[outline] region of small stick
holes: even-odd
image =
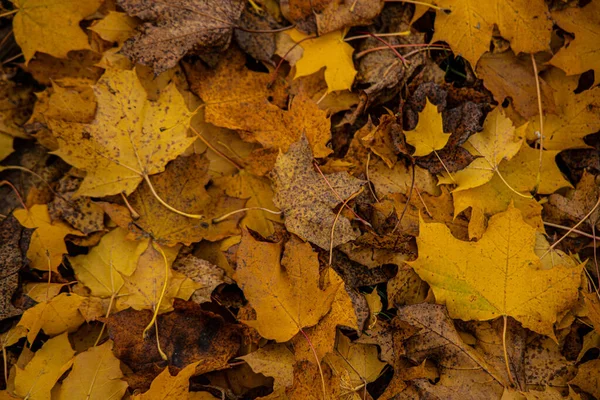
[[[330,237],[330,250],[329,263],[330,267],[332,265],[333,249],[335,227],[340,215],[342,211],[349,201],[353,199],[357,196],[363,191],[363,187],[361,187],[360,190],[353,194],[345,200],[343,204],[338,211],[335,218],[333,223],[332,226]]]
[[[380,201],[377,196],[372,186],[369,175],[369,168],[371,152],[369,152],[367,156],[366,171],[367,184],[372,195],[376,201],[377,202],[379,203]]]
[[[371,33],[366,31],[361,31],[363,32],[357,32],[359,33],[367,35],[379,41],[385,45],[392,50],[392,51],[403,63],[405,65],[408,63],[406,59],[389,43],[381,38],[376,36],[375,35]]]
[[[580,230],[570,228],[566,226],[561,225],[548,222],[544,221],[543,223],[544,225],[556,228],[565,230],[569,230],[571,233],[575,233],[595,240],[599,240],[600,238],[592,234],[590,234]]]

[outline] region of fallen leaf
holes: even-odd
[[[145,181],[127,200],[140,216],[134,222],[129,211],[124,207],[108,203],[102,204],[103,208],[119,226],[132,232],[132,238],[150,238],[164,246],[174,246],[180,243],[188,245],[203,239],[214,241],[231,236],[239,232],[237,225],[243,215],[240,211],[220,222],[214,222],[213,219],[243,208],[246,200],[232,198],[226,195],[223,190],[213,185],[209,186],[208,161],[204,156],[195,154],[187,157],[180,157],[168,164],[164,172],[149,178],[152,183],[152,189]],[[202,219],[190,218],[167,209],[153,194],[153,190],[170,206],[190,214],[203,215]]]
[[[85,321],[79,309],[85,298],[76,294],[62,293],[55,297],[26,310],[17,325],[24,327],[28,330],[27,337],[29,343],[33,343],[40,331],[43,330],[46,335],[52,336],[56,336],[64,332],[73,332],[79,328]]]
[[[596,117],[600,108],[600,88],[594,87],[579,93],[574,93],[579,84],[579,76],[568,77],[560,70],[554,68],[544,75],[544,79],[554,90],[554,101],[556,105],[556,114],[544,113],[544,148],[548,150],[562,150],[570,148],[583,148],[588,146],[583,139],[587,135],[600,130],[600,123]],[[539,141],[539,116],[536,116],[530,124],[527,130],[527,139]]]
[[[600,41],[600,37],[595,27],[599,22],[600,9],[597,3],[591,2],[582,7],[567,7],[559,11],[552,11],[552,19],[564,30],[574,34],[575,39],[559,50],[549,62],[551,64],[563,70],[569,75],[574,75],[583,73],[593,68],[597,78],[600,73],[598,66],[600,59],[600,48],[596,45]]]
[[[95,65],[100,61],[101,57],[97,52],[87,50],[69,52],[66,58],[54,57],[45,53],[38,53],[34,59],[30,60],[26,67],[26,69],[34,78],[39,83],[43,85],[50,86],[55,82],[61,85],[67,85],[74,81],[81,83],[85,82],[92,86],[100,77],[105,70]]]
[[[321,36],[333,31],[354,26],[360,26],[369,25],[374,18],[377,17],[382,10],[384,2],[380,0],[357,0],[350,2],[343,1],[339,2],[335,1],[320,1],[316,2],[308,0],[281,0],[281,12],[286,19],[295,23],[302,31],[313,34],[316,33]]]
[[[292,237],[285,245],[285,250],[282,258],[282,243],[261,242],[253,238],[246,229],[242,234],[242,240],[237,252],[237,267],[234,278],[257,313],[257,321],[243,321],[247,324],[257,329],[261,336],[281,342],[287,341],[304,328],[317,324],[322,317],[329,312],[336,292],[342,283],[332,270],[326,270],[328,286],[323,289],[319,288],[319,264],[317,255],[309,244]]]
[[[28,138],[24,131],[23,126],[29,118],[33,104],[34,97],[32,93],[32,88],[28,85],[19,85],[11,80],[2,80],[0,83],[0,140],[2,144],[0,146],[0,161],[8,156],[12,151],[12,138]]]
[[[68,0],[57,3],[46,0],[11,0],[19,11],[14,18],[13,22],[15,38],[22,50],[27,64],[31,60],[37,51],[49,54],[58,58],[66,58],[69,51],[91,49],[86,35],[79,26],[80,21],[96,11],[103,1],[98,0]]]
[[[289,399],[322,400],[332,400],[340,398],[341,391],[340,386],[341,382],[339,377],[335,376],[330,367],[326,364],[321,364],[321,371],[317,365],[308,361],[299,361],[294,364],[293,369],[293,385],[286,389],[285,393]],[[324,385],[325,395],[324,396],[322,387]]]
[[[584,298],[587,310],[588,310],[588,316],[591,321],[596,332],[600,335],[600,302],[596,296],[592,293],[584,293]]]
[[[342,371],[347,371],[350,381],[351,387],[355,387],[365,383],[370,383],[376,380],[379,376],[383,369],[387,364],[379,360],[377,346],[373,345],[358,343],[352,343],[350,339],[343,334],[339,333],[337,337],[336,346],[336,351],[327,355],[324,360],[338,374]]]
[[[419,115],[419,122],[414,130],[404,131],[407,143],[415,147],[415,151],[412,156],[418,157],[425,156],[429,154],[445,147],[451,135],[443,133],[442,116],[438,111],[437,106],[433,105],[427,98],[426,104],[423,110]]]
[[[153,102],[148,102],[146,93],[134,71],[118,70],[108,70],[94,87],[98,103],[96,117],[92,123],[86,124],[51,120],[49,125],[59,144],[59,150],[54,152],[70,164],[87,172],[85,177],[76,195],[93,196],[99,197],[113,194],[132,193],[145,176],[155,174],[164,170],[166,164],[184,151],[195,139],[186,137],[190,117],[181,95],[172,83],[161,94],[160,100]]]
[[[545,387],[553,387],[559,389],[565,388],[575,376],[577,372],[577,368],[574,361],[567,360],[561,353],[561,348],[553,339],[534,334],[530,334],[524,356],[524,373],[526,377],[526,388],[536,390],[540,390]]]
[[[50,400],[51,396],[51,390],[62,375],[70,368],[73,363],[73,357],[75,353],[72,349],[67,333],[50,339],[36,352],[31,360],[24,368],[16,367],[15,383],[15,394],[22,398],[27,398],[33,400]]]
[[[52,202],[48,204],[48,210],[52,220],[54,221],[63,219],[71,225],[75,229],[85,234],[88,234],[99,231],[104,230],[104,212],[100,207],[92,202],[90,198],[84,197],[72,198],[79,187],[81,180],[69,176],[65,176],[59,181],[55,190],[56,193]]]
[[[273,201],[276,206],[283,211],[285,225],[288,230],[313,243],[324,249],[329,249],[330,245],[334,247],[359,237],[347,218],[341,215],[337,219],[333,235],[333,243],[331,243],[330,235],[336,216],[332,208],[359,191],[363,182],[351,177],[346,173],[330,174],[324,177],[314,170],[310,148],[306,137],[302,136],[300,141],[290,146],[290,150],[286,153],[278,156],[272,177],[275,195]],[[333,192],[337,192],[339,199]]]
[[[270,344],[240,358],[247,362],[254,371],[274,378],[273,392],[272,396],[283,396],[285,389],[291,386],[293,382],[293,376],[294,354],[283,344],[274,343],[276,344]]]
[[[523,118],[528,119],[539,116],[536,82],[530,57],[524,58],[518,58],[511,50],[501,53],[488,53],[483,55],[477,64],[476,73],[483,79],[485,87],[492,92],[496,101],[501,105],[506,98],[511,99],[514,108]],[[557,99],[553,88],[543,77],[538,77],[542,107],[546,116],[556,112]]]
[[[495,215],[490,219],[487,230],[477,243],[457,241],[444,224],[422,223],[417,241],[420,256],[416,261],[409,263],[415,270],[431,287],[439,304],[446,304],[451,316],[465,320],[488,320],[503,316],[510,316],[522,323],[524,327],[554,338],[553,326],[559,312],[568,309],[576,300],[583,264],[571,269],[561,265],[548,270],[540,270],[540,259],[534,252],[536,230],[523,221],[520,211],[509,205],[508,211]],[[445,252],[436,251],[442,242]]]
[[[63,222],[59,221],[53,222],[50,218],[47,205],[35,205],[28,210],[20,209],[14,211],[14,215],[24,227],[34,229],[29,247],[27,253],[27,257],[31,262],[32,267],[39,270],[51,271],[58,272],[58,267],[62,264],[63,255],[67,253],[67,249],[64,241],[65,235],[82,235],[82,233],[71,228]]]
[[[425,391],[443,398],[453,392],[467,397],[474,396],[481,398],[498,398],[502,392],[503,386],[508,384],[494,367],[487,362],[484,357],[463,341],[462,337],[455,327],[445,307],[437,305],[424,303],[400,308],[398,312],[398,318],[413,327],[413,331],[403,328],[402,333],[406,338],[403,342],[403,348],[405,356],[418,365],[427,359],[435,360],[440,376],[439,382],[433,384],[426,380],[412,382]]]
[[[120,368],[120,362],[112,353],[113,344],[110,340],[99,346],[92,347],[86,351],[77,355],[74,359],[73,368],[65,380],[61,384],[58,395],[58,400],[66,400],[76,398],[94,400],[117,399],[122,397],[127,389],[127,383],[122,380],[123,375]]]
[[[129,16],[124,13],[114,11],[110,11],[104,18],[93,25],[89,29],[95,32],[103,39],[110,42],[115,42],[120,46],[135,33],[135,29],[138,25],[138,20]]]
[[[435,0],[426,2],[443,8],[436,11],[435,33],[432,42],[445,41],[459,54],[475,66],[481,55],[489,50],[494,26],[496,23],[502,37],[509,41],[511,46],[515,53],[533,53],[549,50],[552,27],[552,23],[546,4],[542,1],[513,0],[508,4],[494,0],[487,2],[480,2],[474,3],[469,0],[456,1],[448,0]]]
[[[354,50],[349,44],[344,41],[344,35],[342,31],[331,32],[308,40],[308,36],[295,29],[290,31],[286,32],[304,51],[302,56],[295,64],[296,71],[293,79],[313,74],[325,67],[324,77],[328,88],[327,93],[340,90],[351,90],[356,72],[353,61],[352,55]]]
[[[127,239],[127,230],[117,228],[102,237],[98,245],[92,248],[87,254],[68,258],[78,280],[90,290],[92,295],[101,298],[110,298],[118,294],[124,284],[121,274],[129,276],[134,273],[140,257],[146,250],[148,246],[148,241],[139,242]]]
[[[245,205],[246,208],[261,208],[276,212],[278,211],[273,202],[273,192],[269,181],[265,178],[256,176],[243,170],[232,176],[225,176],[215,179],[216,185],[224,189],[226,194],[230,196],[242,199],[248,199]],[[275,231],[273,226],[273,222],[281,222],[281,217],[276,214],[270,213],[260,210],[248,210],[241,221],[241,227],[245,227],[257,232],[264,237],[272,235]]]
[[[173,398],[184,399],[189,393],[189,380],[191,376],[196,374],[196,368],[200,362],[200,361],[190,364],[173,376],[169,373],[169,368],[165,368],[157,378],[152,383],[149,390],[141,394],[135,395],[131,399],[144,400],[159,400],[169,398]]]
[[[509,160],[515,156],[525,140],[519,136],[521,130],[514,127],[510,119],[505,116],[501,108],[497,106],[486,118],[482,131],[470,137],[464,146],[472,155],[479,156],[464,169],[453,173],[449,176],[446,172],[440,179],[440,183],[457,185],[455,192],[480,186],[490,181],[497,172],[503,160]]]
[[[173,265],[174,270],[184,275],[200,286],[193,294],[190,300],[199,304],[211,301],[211,294],[216,287],[224,283],[231,284],[232,280],[227,276],[224,270],[208,261],[198,258],[192,255],[189,255],[181,259],[178,258]]]
[[[3,272],[0,281],[0,319],[4,319],[20,315],[23,311],[13,305],[12,298],[18,288],[19,280],[18,273],[24,264],[24,251],[23,246],[27,240],[27,233],[19,223],[15,217],[12,215],[0,222],[0,265],[2,265]]]
[[[128,15],[142,19],[145,23],[139,27],[140,32],[132,38],[125,42],[122,52],[134,62],[149,66],[153,69],[155,75],[175,66],[182,57],[190,51],[200,53],[223,49],[228,46],[235,28],[243,10],[244,3],[239,0],[222,0],[217,8],[211,1],[205,0],[200,1],[178,0],[171,2],[156,2],[148,5],[144,0],[118,0],[117,4],[126,11]]]

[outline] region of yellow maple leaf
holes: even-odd
[[[354,48],[344,41],[344,35],[341,30],[329,33],[310,39],[305,39],[309,37],[298,30],[294,29],[285,33],[303,48],[304,52],[301,58],[295,63],[296,71],[294,78],[310,75],[317,72],[325,67],[325,79],[328,88],[327,93],[339,90],[351,90],[356,73],[352,56]]]
[[[87,36],[79,26],[80,21],[94,12],[102,4],[102,0],[66,0],[58,2],[50,0],[11,0],[19,10],[13,21],[15,38],[22,50],[27,64],[37,51],[64,59],[69,51],[76,50],[91,49]]]
[[[120,379],[124,376],[120,368],[120,361],[112,353],[113,342],[110,340],[99,346],[91,347],[86,351],[78,354],[74,359],[72,370],[62,384],[58,393],[58,400],[82,399],[93,400],[120,399],[124,394],[128,386],[127,382]]]
[[[226,194],[233,197],[244,199],[248,199],[245,205],[248,208],[258,207],[277,212],[278,210],[273,202],[273,193],[270,182],[265,178],[256,176],[249,173],[244,170],[240,170],[236,175],[223,177],[215,179],[216,185],[225,189]],[[273,222],[281,222],[281,216],[260,210],[249,210],[241,221],[241,226],[249,228],[259,233],[264,237],[267,237],[274,233]]]
[[[39,270],[51,270],[57,272],[57,268],[61,264],[63,255],[67,253],[67,249],[63,239],[68,234],[81,236],[83,234],[60,221],[53,222],[50,217],[47,205],[42,205],[36,204],[28,210],[20,209],[14,211],[14,215],[24,227],[36,229],[32,235],[29,247],[27,251],[27,257],[31,262],[32,267]]]
[[[352,387],[359,386],[365,382],[369,383],[375,381],[383,369],[387,364],[379,360],[378,355],[378,350],[376,345],[357,343],[352,343],[348,337],[338,332],[336,347],[337,352],[331,353],[325,357],[325,361],[336,371],[347,371],[348,376]]]
[[[97,22],[91,27],[89,29],[95,32],[103,39],[110,42],[115,42],[120,46],[135,33],[135,28],[139,25],[138,20],[124,13],[114,11],[110,11],[103,19]]]
[[[309,244],[293,238],[286,243],[283,258],[281,258],[283,243],[261,242],[253,238],[249,232],[244,229],[237,255],[237,268],[234,278],[255,310],[258,318],[254,321],[243,321],[249,325],[255,327],[263,337],[282,342],[289,340],[304,327],[315,325],[330,309],[336,292],[341,282],[332,281],[323,291],[319,286],[319,264],[317,256]],[[327,274],[330,278],[333,271],[327,270]]]
[[[490,48],[494,25],[498,27],[501,36],[508,40],[515,53],[533,53],[549,50],[552,25],[547,7],[543,0],[491,0],[487,1],[465,0],[428,0],[425,2],[441,7],[436,11],[435,32],[432,42],[440,40],[448,43],[454,51],[466,59],[475,67],[480,56]]]
[[[149,390],[143,393],[132,396],[132,400],[161,400],[169,398],[170,399],[186,399],[189,393],[189,379],[195,373],[197,365],[201,362],[199,361],[188,365],[180,371],[174,376],[170,375],[169,368],[165,368],[152,382]]]
[[[122,193],[130,194],[146,176],[163,171],[166,164],[184,151],[196,139],[186,137],[191,115],[187,110],[184,100],[174,84],[169,85],[161,94],[160,98],[155,102],[148,101],[146,92],[137,77],[135,71],[117,70],[108,70],[94,87],[98,103],[95,120],[89,124],[50,120],[49,125],[58,142],[59,150],[54,152],[70,164],[88,172],[76,194],[88,196],[103,196]]]
[[[587,135],[597,132],[600,128],[600,120],[598,116],[600,109],[600,88],[594,87],[576,94],[575,90],[579,84],[579,76],[567,76],[560,70],[554,68],[544,75],[544,79],[554,90],[554,101],[556,105],[556,113],[550,113],[544,112],[544,138],[543,147],[548,150],[564,150],[570,148],[579,148],[588,147],[583,138]],[[527,130],[527,139],[539,141],[539,116],[536,116],[530,124]]]
[[[438,181],[443,184],[457,184],[455,192],[479,186],[489,182],[497,171],[502,161],[511,159],[519,150],[524,140],[520,135],[523,129],[516,130],[509,118],[505,117],[501,107],[497,107],[487,115],[483,126],[483,130],[470,137],[464,146],[473,156],[479,156],[464,169],[453,173],[450,177],[446,172]]]
[[[405,131],[406,141],[415,148],[414,156],[425,156],[437,150],[444,148],[450,137],[450,134],[444,134],[443,129],[442,115],[438,112],[437,107],[430,102],[426,97],[426,104],[422,112],[419,113],[419,118],[418,123],[414,130],[410,131]]]
[[[262,374],[274,378],[272,399],[276,399],[279,396],[284,396],[284,392],[286,388],[292,385],[293,381],[293,373],[294,355],[285,344],[271,343],[253,352],[239,358],[247,362],[254,372]]]
[[[73,357],[75,353],[70,344],[67,333],[48,340],[41,349],[36,352],[31,360],[24,368],[16,366],[15,385],[15,394],[22,398],[26,398],[32,400],[51,400],[51,390],[62,375],[70,368],[73,363]]]
[[[85,298],[76,294],[62,293],[55,297],[26,310],[18,324],[28,330],[27,337],[28,341],[32,344],[40,330],[50,336],[55,336],[64,332],[74,332],[85,321],[79,310]]]
[[[124,284],[121,274],[129,276],[135,271],[139,258],[148,246],[148,239],[140,242],[127,239],[128,231],[121,228],[117,228],[102,237],[99,244],[91,249],[88,254],[68,257],[78,281],[90,289],[92,295],[103,298],[115,296]]]
[[[566,31],[574,34],[575,39],[567,43],[565,47],[560,49],[549,62],[551,64],[563,70],[569,75],[575,75],[583,73],[588,70],[593,69],[595,73],[596,82],[598,82],[600,74],[600,41],[600,34],[597,29],[600,22],[600,5],[596,2],[588,2],[584,7],[568,7],[561,10],[552,12],[552,17],[560,27]]]
[[[421,278],[430,285],[439,304],[445,304],[452,318],[467,320],[488,320],[503,316],[511,316],[533,331],[554,338],[553,325],[559,313],[571,307],[577,299],[583,265],[574,268],[558,265],[549,270],[541,269],[540,257],[535,254],[536,233],[534,228],[524,222],[519,210],[510,206],[507,211],[494,215],[490,220],[487,230],[478,242],[465,242],[455,239],[444,224],[422,222],[417,240],[419,255],[417,260],[409,263]]]

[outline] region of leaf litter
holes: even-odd
[[[597,254],[600,224],[599,135],[597,2],[489,1],[280,0],[69,1],[13,0],[0,9],[0,236],[2,344],[1,397],[33,399],[357,399],[589,399],[599,397],[600,268]]]

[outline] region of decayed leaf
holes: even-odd
[[[440,183],[458,185],[455,192],[480,186],[491,180],[503,160],[509,160],[517,154],[524,140],[520,135],[521,130],[516,130],[511,121],[504,114],[501,108],[497,107],[487,116],[483,126],[484,130],[470,137],[464,146],[472,155],[479,156],[464,169],[453,173],[449,177],[447,173],[440,179]]]
[[[343,282],[337,290],[329,313],[324,317],[313,327],[305,328],[304,332],[310,340],[311,344],[310,346],[305,336],[301,334],[297,334],[292,340],[294,347],[295,360],[305,360],[310,361],[315,359],[313,349],[320,361],[326,354],[334,351],[335,341],[338,326],[341,326],[354,329],[359,329],[357,315],[352,300],[347,291]]]
[[[25,235],[24,229],[12,215],[0,222],[0,262],[3,272],[0,281],[0,319],[6,319],[20,314],[23,312],[12,304],[12,298],[18,287],[19,280],[18,273],[24,262],[24,255],[21,245]]]
[[[249,232],[244,229],[241,242],[237,252],[237,267],[234,278],[257,313],[257,321],[243,321],[249,325],[255,327],[263,337],[282,342],[289,340],[303,328],[315,325],[330,309],[336,292],[342,282],[331,269],[326,270],[328,286],[322,290],[319,286],[319,264],[317,256],[308,243],[303,243],[294,237],[285,244],[285,250],[281,258],[283,243],[261,242],[253,238]]]
[[[311,39],[306,39],[308,36],[295,29],[286,33],[304,50],[302,57],[295,64],[296,71],[293,79],[309,75],[317,72],[325,67],[324,77],[328,88],[327,93],[340,90],[350,90],[352,86],[356,72],[353,61],[352,55],[354,50],[349,44],[345,42],[342,31],[333,32]]]
[[[242,170],[235,175],[215,179],[216,185],[224,189],[227,195],[242,199],[249,199],[244,206],[248,208],[258,207],[277,212],[278,210],[273,203],[273,193],[270,183],[266,178],[259,177]],[[260,210],[248,210],[241,222],[241,226],[249,228],[261,234],[263,237],[267,237],[274,233],[273,222],[281,222],[281,216]]]
[[[321,365],[323,374],[322,375],[325,382],[325,399],[323,396],[321,385],[321,376],[320,371],[317,365],[308,361],[299,361],[294,364],[293,369],[293,384],[291,388],[286,389],[286,394],[289,399],[322,400],[332,400],[339,399],[342,392],[340,387],[341,383],[340,378],[334,374],[330,367],[324,363]]]
[[[404,131],[407,143],[416,148],[413,156],[425,156],[437,150],[441,150],[447,144],[450,134],[443,133],[442,117],[441,113],[438,113],[437,106],[433,105],[427,97],[425,107],[419,115],[419,121],[414,130],[408,131]]]
[[[157,378],[152,383],[149,390],[141,394],[135,395],[131,398],[138,400],[160,400],[169,398],[178,399],[186,399],[189,393],[189,378],[196,373],[196,368],[200,362],[200,361],[188,365],[174,376],[170,375],[169,368],[165,368]]]
[[[46,335],[55,336],[65,332],[73,332],[79,328],[85,321],[79,309],[85,298],[75,294],[62,293],[51,299],[38,304],[24,312],[18,325],[28,329],[27,338],[30,343],[33,343],[39,332],[43,330]]]
[[[76,229],[84,234],[88,234],[99,231],[104,230],[104,212],[100,207],[92,202],[90,198],[84,197],[73,198],[74,195],[80,184],[81,180],[67,175],[60,180],[55,190],[57,194],[51,203],[48,203],[48,210],[53,221],[63,219]]]
[[[107,16],[93,25],[90,29],[98,34],[103,39],[107,41],[114,42],[121,45],[134,34],[135,29],[138,25],[138,20],[129,16],[124,13],[114,11],[110,11]]]
[[[330,366],[335,373],[339,375],[343,371],[347,371],[350,381],[351,387],[356,387],[366,382],[369,383],[377,379],[386,364],[378,359],[378,353],[377,346],[373,345],[358,343],[352,343],[350,339],[344,335],[340,333],[337,338],[336,345],[336,351],[326,356],[325,360]]]
[[[27,138],[22,127],[30,116],[33,97],[31,87],[17,84],[10,80],[2,80],[0,83],[0,161],[13,152],[12,147],[13,137]]]
[[[359,190],[363,182],[351,177],[346,172],[326,175],[325,178],[315,171],[312,162],[312,155],[306,137],[302,136],[299,142],[292,144],[288,152],[278,156],[272,177],[275,195],[273,199],[274,204],[284,212],[286,229],[292,232],[324,249],[329,249],[331,242],[330,235],[336,215],[331,209],[348,198]],[[345,243],[359,236],[353,229],[348,219],[340,215],[336,223],[333,238],[333,247]],[[333,189],[338,194],[340,198],[335,195]]]
[[[20,10],[14,18],[13,24],[16,40],[23,52],[26,62],[32,59],[36,51],[46,53],[59,58],[65,58],[70,50],[90,49],[87,36],[78,25],[80,21],[94,12],[102,4],[102,0],[69,0],[58,2],[54,2],[47,0],[12,0],[13,4]]]
[[[485,87],[492,92],[496,101],[500,104],[507,98],[511,99],[515,110],[525,119],[529,119],[539,115],[536,82],[530,57],[522,58],[517,58],[511,50],[501,53],[489,53],[482,56],[476,67],[477,74],[483,79]],[[554,94],[553,88],[542,78],[538,76],[542,106],[546,116],[555,112],[556,108]]]
[[[41,349],[37,351],[29,363],[23,368],[17,366],[15,380],[15,394],[23,398],[34,400],[50,400],[51,396],[51,390],[61,376],[70,368],[73,363],[74,352],[69,341],[67,332],[62,335],[48,340]]]
[[[583,138],[587,135],[597,132],[600,128],[600,122],[597,117],[600,107],[600,88],[594,87],[577,94],[574,93],[579,83],[579,76],[568,77],[561,71],[555,68],[544,75],[544,79],[551,87],[555,89],[554,100],[556,104],[556,114],[544,113],[544,148],[550,150],[562,150],[570,148],[577,148],[588,147]],[[527,137],[531,140],[539,140],[539,116],[536,116],[530,124],[527,130]]]
[[[141,18],[145,23],[141,26],[140,33],[126,42],[122,50],[132,61],[152,67],[156,75],[174,66],[188,51],[207,52],[226,48],[231,40],[233,29],[237,24],[243,10],[244,2],[237,0],[224,0],[219,2],[218,6],[210,0],[193,1],[187,0],[177,0],[169,2],[153,2],[149,4],[144,0],[118,0],[117,4],[125,10],[129,15]]]
[[[568,268],[562,265],[556,266],[550,270],[540,270],[541,260],[534,252],[536,230],[523,221],[520,211],[510,206],[507,211],[496,215],[491,218],[486,232],[477,243],[456,240],[445,225],[422,223],[417,243],[419,250],[419,258],[410,264],[424,281],[429,283],[439,304],[446,304],[451,317],[467,320],[487,320],[502,316],[511,316],[533,331],[549,336],[554,337],[553,326],[559,312],[567,309],[576,301],[582,267]],[[440,245],[444,248],[444,252],[439,252]]]
[[[224,283],[232,283],[231,279],[227,277],[224,270],[208,261],[198,258],[192,255],[189,255],[184,258],[177,260],[173,266],[174,270],[186,276],[195,283],[200,286],[192,295],[191,300],[199,304],[211,301],[211,294],[216,287]]]
[[[291,386],[293,382],[293,374],[294,354],[283,344],[270,344],[260,349],[240,358],[247,362],[254,371],[274,378],[273,393],[272,397],[275,399],[274,395],[282,396],[286,388]]]
[[[597,297],[594,293],[585,293],[584,296],[586,307],[588,311],[588,316],[592,323],[596,332],[600,335],[600,302]]]
[[[103,298],[108,298],[118,294],[124,284],[121,274],[129,276],[135,271],[139,258],[149,245],[147,241],[138,242],[127,239],[127,230],[117,228],[102,237],[99,244],[91,249],[88,254],[71,257],[69,259],[78,280],[91,290],[91,295]]]
[[[168,363],[174,373],[197,361],[202,360],[197,370],[199,374],[227,367],[227,361],[239,351],[244,331],[241,325],[228,323],[221,317],[201,309],[199,305],[192,302],[175,301],[175,311],[159,315],[157,321],[159,342],[168,359]],[[152,317],[152,312],[148,310],[138,311],[128,309],[112,315],[107,319],[108,333],[114,344],[113,351],[116,357],[125,363],[143,379],[149,375],[157,375],[152,364],[164,362],[156,347],[156,334],[154,330],[142,341],[142,333]]]
[[[600,369],[600,360],[594,360],[584,363],[580,366],[576,377],[568,383],[578,386],[579,388],[592,395],[596,398],[600,397],[600,377],[599,373]]]
[[[82,233],[71,228],[61,221],[52,222],[48,210],[47,205],[35,205],[28,210],[21,209],[15,210],[14,215],[24,227],[31,228],[35,228],[27,253],[27,257],[31,262],[32,267],[39,270],[53,271],[57,272],[57,270],[62,261],[63,254],[67,254],[67,249],[63,239],[67,235],[82,235]]]
[[[533,53],[549,50],[552,25],[546,4],[540,0],[531,1],[525,0],[510,0],[509,4],[501,0],[493,0],[489,2],[474,2],[470,0],[455,1],[451,0],[432,0],[427,2],[443,8],[436,11],[435,34],[431,42],[440,40],[449,43],[455,52],[459,54],[475,66],[481,55],[489,50],[494,26],[496,23],[502,37],[508,40],[515,53]]]
[[[112,341],[108,341],[100,346],[92,347],[86,351],[77,355],[74,360],[73,369],[68,376],[62,383],[58,395],[58,400],[65,400],[77,398],[92,400],[121,399],[127,389],[127,383],[121,379],[123,375],[120,368],[119,360],[113,355],[112,350],[113,345]]]
[[[49,125],[58,142],[59,148],[56,154],[72,165],[88,172],[76,195],[97,196],[133,192],[146,175],[162,172],[166,164],[184,151],[195,139],[186,137],[191,114],[187,111],[183,98],[173,83],[162,92],[158,102],[149,102],[145,91],[134,71],[118,70],[108,70],[94,87],[98,103],[96,117],[92,123],[84,124],[61,121],[49,121]]]
[[[434,385],[425,379],[414,382],[420,389],[443,398],[453,392],[467,397],[492,398],[499,398],[504,386],[508,384],[497,370],[486,361],[484,357],[463,341],[463,339],[443,306],[424,303],[405,307],[398,310],[398,318],[412,326],[416,330],[405,329],[401,331],[405,337],[403,344],[405,355],[412,361],[419,364],[428,359],[435,360],[440,373],[440,381]]]
[[[176,246],[179,242],[187,245],[204,239],[215,241],[238,233],[237,223],[245,214],[237,213],[220,222],[214,223],[213,219],[244,207],[245,200],[232,198],[224,194],[222,189],[212,186],[205,190],[211,180],[208,174],[208,161],[204,156],[195,154],[187,157],[180,157],[168,164],[164,172],[149,178],[154,189],[161,199],[171,206],[187,213],[203,215],[202,219],[190,218],[171,211],[156,199],[149,185],[145,182],[128,198],[130,204],[140,216],[134,222],[127,208],[107,203],[102,205],[104,209],[119,226],[130,230],[135,237],[148,237],[166,246]]]
[[[590,69],[594,70],[597,82],[600,74],[600,49],[597,44],[600,40],[600,35],[596,28],[600,22],[600,8],[597,2],[591,2],[582,7],[567,7],[560,11],[556,11],[552,13],[552,17],[560,27],[566,31],[574,34],[575,39],[571,41],[552,58],[549,63],[560,68],[569,75],[580,74]]]
[[[354,26],[368,25],[382,10],[384,2],[380,0],[354,0],[350,2],[344,1],[319,1],[317,2],[309,0],[281,0],[281,12],[287,20],[296,23],[301,30],[308,33],[323,35],[333,31]]]

